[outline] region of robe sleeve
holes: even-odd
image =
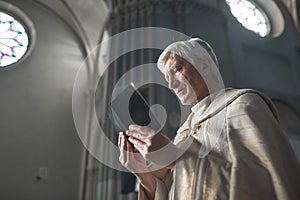
[[[156,183],[155,200],[167,200],[168,192],[167,188],[163,181],[162,181],[157,178],[155,178],[156,182]],[[141,200],[148,200],[148,199],[145,192],[144,188],[143,188],[140,183],[139,188],[139,192],[138,199]]]
[[[149,167],[148,168],[153,172],[151,172],[155,178],[156,182],[155,200],[167,200],[168,198],[169,191],[170,189],[172,176],[170,170],[166,168],[163,168],[158,170],[154,170],[156,166],[152,165]],[[144,188],[139,183],[139,190],[138,199],[141,200],[148,200]]]
[[[285,134],[280,127],[278,122],[272,112],[271,108],[261,96],[253,93],[247,93],[237,98],[234,102],[229,105],[227,109],[227,137],[232,163],[230,179],[230,199],[235,200],[241,199],[245,200],[250,199],[300,199],[299,184],[300,186],[300,176],[299,163],[293,151]]]

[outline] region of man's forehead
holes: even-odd
[[[165,65],[165,67],[171,67],[175,65],[180,65],[189,63],[186,61],[186,60],[178,56],[173,56],[175,57],[170,57],[166,60]]]

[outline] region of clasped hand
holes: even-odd
[[[135,125],[130,125],[128,130],[124,133],[120,133],[119,138],[120,158],[119,156],[120,163],[132,172],[136,171],[147,170],[146,163],[146,159],[158,165],[163,166],[172,166],[174,161],[176,160],[177,150],[176,146],[171,142],[169,138],[160,133],[158,133],[154,130],[147,127]],[[130,144],[130,142],[134,147],[133,149]]]

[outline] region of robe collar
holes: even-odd
[[[191,110],[194,114],[198,114],[199,115],[203,114],[209,105],[210,105],[211,101],[210,96],[208,95],[195,105],[191,108]]]
[[[178,129],[178,133],[183,131],[187,129],[191,130],[198,121],[199,118],[200,120],[203,116],[203,115],[209,106],[211,102],[211,100],[210,95],[208,95],[191,108],[191,113],[188,117],[184,124]]]
[[[225,91],[223,90],[215,93],[206,97],[199,102],[191,108],[192,112],[191,113],[183,124],[178,130],[177,133],[180,133],[186,130],[191,130],[193,129],[195,124],[199,122],[203,121],[209,118],[217,113],[221,110],[225,108],[237,98],[242,95],[246,93],[253,93],[258,95],[261,96],[270,108],[274,115],[277,120],[278,120],[278,115],[276,110],[272,104],[271,100],[263,94],[255,90],[251,89],[240,89],[226,88]]]

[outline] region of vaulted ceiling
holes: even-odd
[[[87,35],[80,35],[84,38],[89,37],[92,43],[97,44],[99,37],[99,28],[105,23],[105,19],[109,14],[118,5],[133,1],[129,0],[122,1],[108,0],[58,0],[54,1],[44,0],[32,0],[35,2],[43,5],[47,7],[53,11],[67,22],[71,26],[79,33],[76,34],[82,34],[79,29],[86,29]],[[298,40],[298,45],[300,45],[300,28],[299,24],[300,18],[300,0],[252,0],[262,5],[263,3],[264,8],[269,9],[269,13],[273,13],[275,23],[279,21],[277,17],[278,13],[274,12],[274,4],[277,8],[276,9],[281,11],[285,19],[289,21],[295,31],[296,37]],[[90,27],[97,27],[98,32],[93,31]],[[139,0],[136,2],[144,2],[149,0]],[[185,1],[190,2],[191,0],[187,0]],[[274,36],[279,35],[277,34],[273,34]],[[157,0],[160,1],[165,1],[163,0]],[[192,0],[194,1],[199,1],[197,0]],[[94,44],[89,44],[92,46]]]

